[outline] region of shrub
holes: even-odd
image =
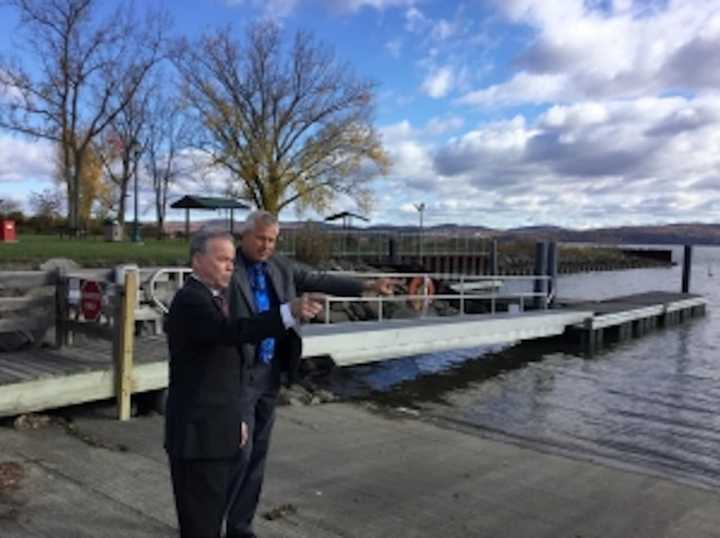
[[[329,261],[332,253],[332,244],[326,234],[315,224],[308,223],[295,233],[295,258],[299,261],[314,266],[318,266],[325,262]]]

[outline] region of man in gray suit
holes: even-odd
[[[275,408],[282,377],[286,374],[288,386],[296,381],[301,357],[301,338],[294,326],[282,338],[265,338],[259,343],[247,342],[240,345],[245,365],[243,390],[249,436],[244,450],[246,457],[234,480],[234,489],[227,515],[227,536],[234,538],[253,538],[252,522],[261,493],[264,471],[275,414]],[[392,294],[392,282],[388,279],[365,281],[340,277],[309,271],[281,256],[273,254],[280,229],[276,217],[265,211],[255,211],[248,216],[238,248],[233,278],[230,287],[230,319],[251,317],[273,309],[280,304],[287,303],[303,293],[319,292],[341,296],[360,296],[366,292],[387,295]]]

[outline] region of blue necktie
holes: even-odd
[[[268,291],[266,274],[262,263],[257,263],[250,267],[250,282],[258,312],[264,312],[270,310],[270,297]],[[263,363],[269,364],[274,354],[275,338],[267,338],[261,341],[258,352],[258,356]]]

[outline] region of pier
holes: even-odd
[[[137,334],[137,323],[150,308],[139,301],[146,294],[139,289],[138,271],[121,271],[102,286],[112,297],[97,320],[86,320],[67,304],[69,277],[50,273],[18,274],[0,274],[0,285],[17,288],[57,287],[55,293],[34,297],[2,299],[0,311],[12,311],[24,306],[44,306],[43,313],[36,317],[0,319],[0,331],[20,329],[40,334],[54,325],[55,348],[38,345],[17,351],[0,353],[0,416],[8,416],[116,397],[119,418],[126,419],[131,415],[131,395],[166,388],[168,381],[168,353],[163,334]],[[378,304],[379,320],[328,324],[311,324],[303,328],[305,357],[328,356],[340,367],[393,358],[491,344],[511,343],[561,335],[581,340],[587,351],[595,352],[612,333],[623,339],[641,335],[656,327],[669,327],[705,313],[706,300],[700,296],[686,293],[651,292],[602,301],[574,303],[557,299],[553,308],[548,308],[547,295],[541,309],[525,310],[537,292],[504,297],[493,291],[485,294],[441,296],[460,304],[459,312],[454,316],[382,319],[382,302],[377,299],[364,299]],[[488,300],[493,306],[490,314],[466,314],[464,303],[471,300]],[[182,278],[158,278],[157,272],[145,282],[167,281],[178,287]],[[504,305],[508,311],[495,311],[495,303]],[[428,300],[428,296],[413,296],[412,300]],[[98,271],[81,276],[98,278]],[[409,297],[394,297],[389,299],[407,301]],[[185,269],[176,271],[179,276],[185,273]]]

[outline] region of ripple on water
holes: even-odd
[[[611,346],[591,358],[584,358],[562,341],[553,340],[421,356],[346,369],[336,373],[329,381],[333,389],[353,398],[371,398],[384,405],[421,408],[425,413],[489,430],[624,464],[631,464],[698,484],[720,486],[720,372],[720,318],[713,315],[714,305],[720,305],[720,276],[717,281],[706,274],[707,262],[720,267],[720,249],[697,249],[692,279],[694,292],[703,294],[710,302],[707,316],[673,328],[656,330],[644,337]],[[677,290],[680,280],[680,268],[640,270],[572,276],[560,280],[560,295],[571,297],[604,297],[654,289]]]

